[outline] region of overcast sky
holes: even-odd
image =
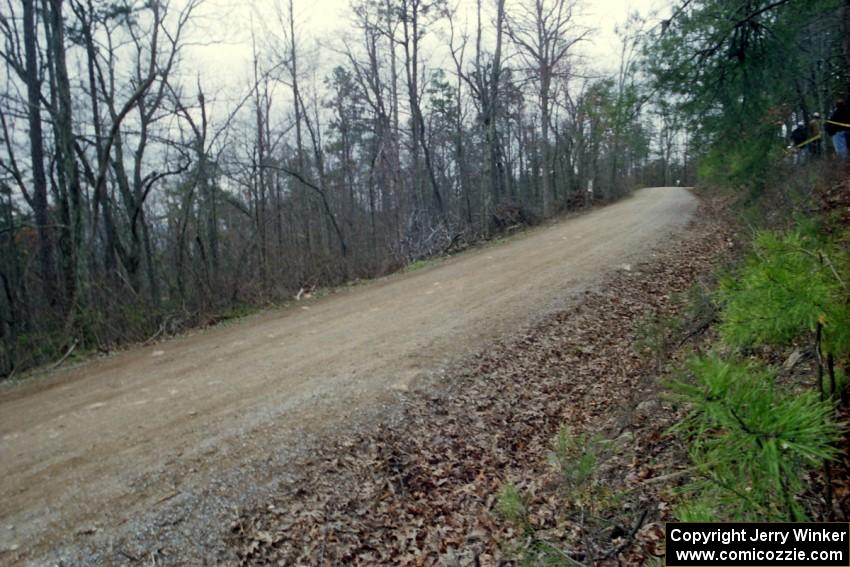
[[[208,40],[214,44],[196,46],[187,51],[185,72],[195,67],[209,88],[230,90],[251,81],[251,20],[259,36],[263,36],[262,26],[276,27],[271,17],[278,0],[206,0],[198,12],[198,27],[196,34],[199,40]],[[613,0],[595,1],[587,0],[582,5],[581,24],[597,30],[581,48],[593,70],[599,72],[612,72],[617,63],[617,39],[614,28],[623,23],[630,12],[637,11],[654,24],[659,18],[651,13],[669,14],[671,0]],[[299,34],[304,44],[313,45],[318,41],[321,46],[321,60],[323,67],[337,58],[330,46],[338,45],[340,36],[350,27],[350,0],[294,0],[295,11],[300,30]],[[475,0],[451,0],[462,9],[474,9]],[[430,62],[431,66],[449,65],[438,57]],[[330,65],[320,70],[321,76],[330,71]],[[507,3],[519,2],[524,0],[511,0]],[[440,31],[432,29],[432,36]]]

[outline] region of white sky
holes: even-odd
[[[275,0],[207,0],[198,11],[198,27],[194,34],[200,41],[219,42],[190,48],[186,55],[184,73],[196,68],[207,87],[213,90],[238,88],[250,83],[252,71],[251,62],[251,29],[252,19],[259,38],[265,34],[261,31],[263,24],[275,28],[275,24],[268,15],[274,13]],[[597,30],[581,48],[593,70],[597,72],[613,72],[617,63],[618,51],[615,27],[625,22],[630,12],[638,11],[653,25],[659,17],[650,15],[653,10],[666,14],[670,12],[673,0],[584,0],[580,24]],[[293,0],[302,44],[314,45],[317,40],[323,46],[337,45],[342,34],[349,28],[350,6],[349,0]],[[323,68],[318,71],[320,79],[332,69],[327,63],[337,58],[332,49],[321,48],[321,61]],[[454,0],[462,11],[464,7],[474,9],[475,0]],[[431,61],[431,66],[449,66],[449,61]],[[440,32],[432,29],[432,35]]]

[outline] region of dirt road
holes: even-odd
[[[609,271],[639,260],[684,228],[696,208],[696,199],[685,189],[653,187],[607,207],[453,258],[434,266],[345,289],[325,297],[84,365],[80,368],[0,390],[0,564],[55,561],[57,551],[97,537],[101,545],[138,518],[203,486],[219,483],[222,470],[272,471],[271,452],[285,461],[286,450],[323,428],[344,426],[353,415],[389,401],[395,393],[407,389],[416,378],[440,371],[453,361],[487,346],[488,342],[570,302]],[[229,492],[251,490],[243,480],[222,489],[218,505],[226,507]]]

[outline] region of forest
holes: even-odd
[[[252,54],[240,92],[207,91],[214,78],[195,73],[184,54],[203,32],[202,0],[162,1],[27,0],[6,3],[1,14],[3,70],[0,231],[0,345],[0,372],[3,376],[54,360],[70,352],[108,352],[119,345],[167,335],[326,286],[389,273],[409,263],[462,248],[483,238],[572,209],[618,198],[639,185],[669,185],[688,178],[688,137],[671,104],[649,101],[652,92],[641,82],[640,49],[646,23],[636,14],[620,27],[615,72],[605,73],[583,58],[581,48],[595,31],[582,25],[576,0],[446,2],[417,0],[355,1],[350,8],[350,25],[340,40],[316,43],[301,26],[295,0],[279,3],[251,33]]]

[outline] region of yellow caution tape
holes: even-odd
[[[821,135],[819,134],[813,137],[812,137],[797,145],[793,146],[793,149],[799,149],[817,140],[821,139]],[[831,124],[848,128],[850,128],[850,124],[838,122],[830,120],[826,120],[825,123]]]
[[[797,149],[801,148],[817,140],[821,139],[821,135],[819,134],[793,147]]]

